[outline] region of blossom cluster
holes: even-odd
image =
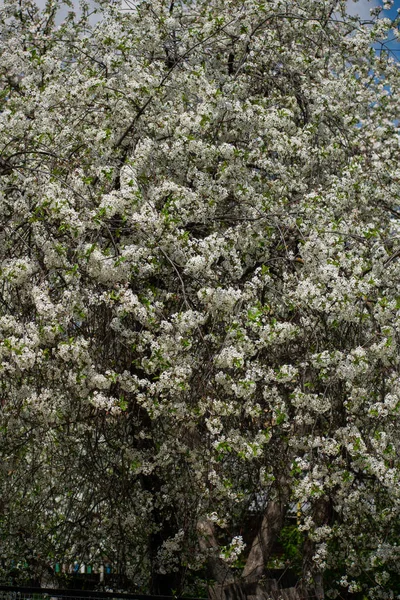
[[[254,510],[262,523],[274,502],[282,506],[281,527],[291,518],[286,511],[296,504],[304,581],[313,585],[328,572],[331,597],[345,589],[373,598],[393,597],[400,567],[396,531],[400,523],[400,358],[399,111],[400,75],[398,64],[383,53],[375,55],[370,46],[385,36],[389,22],[373,18],[367,25],[346,14],[345,0],[269,0],[172,2],[140,0],[131,10],[120,10],[118,3],[98,2],[100,18],[92,24],[84,1],[81,15],[70,14],[60,25],[55,18],[59,1],[50,0],[42,12],[29,0],[5,0],[0,19],[0,441],[0,488],[5,515],[0,524],[4,560],[20,555],[38,572],[48,569],[45,557],[113,559],[132,581],[151,588],[158,576],[181,576],[214,561],[214,573],[237,577],[243,557],[251,561],[257,553],[242,529]]]

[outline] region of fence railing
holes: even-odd
[[[70,589],[72,590],[33,587],[5,586],[0,585],[0,600],[69,600],[67,599],[76,600],[149,600],[176,600],[175,596],[152,596],[133,593],[103,592],[84,590],[80,590]],[[203,599],[184,597],[179,597],[179,600],[205,600]]]

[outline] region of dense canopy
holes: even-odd
[[[393,598],[400,593],[400,427],[399,333],[400,329],[399,65],[384,52],[376,53],[372,45],[398,24],[376,16],[364,24],[346,13],[346,2],[331,0],[141,0],[123,11],[118,3],[99,1],[97,19],[91,18],[89,4],[59,23],[57,0],[49,0],[42,12],[29,0],[4,0],[0,20],[0,422],[1,558],[5,577],[12,561],[27,564],[18,577],[40,579],[54,562],[113,562],[129,588],[160,593],[199,594],[199,581],[208,581],[210,595],[307,598]],[[294,581],[279,586],[294,589],[277,592],[276,573],[283,567]]]

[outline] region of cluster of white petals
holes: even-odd
[[[41,12],[32,0],[3,0],[0,17],[0,494],[2,501],[0,574],[17,558],[27,564],[31,577],[45,574],[51,561],[112,562],[131,584],[156,593],[193,593],[198,570],[218,583],[250,580],[250,562],[260,582],[284,552],[307,598],[353,594],[374,599],[399,597],[400,559],[400,272],[399,65],[384,51],[376,53],[372,46],[384,41],[388,27],[398,31],[399,22],[373,16],[367,24],[347,14],[345,0],[181,0],[140,0],[128,4],[98,0],[96,20],[90,20],[90,3],[58,22],[59,1],[49,0]],[[279,515],[264,528],[263,557],[254,544],[258,527],[279,509]],[[297,555],[286,540],[295,531]]]

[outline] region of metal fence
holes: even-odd
[[[158,600],[175,600],[174,596],[153,596],[137,594],[132,594],[112,592],[101,592],[85,590],[67,590],[46,588],[30,587],[4,586],[0,586],[0,600],[114,600],[149,600],[153,599]],[[180,597],[180,600],[203,600],[205,599],[190,598]]]

